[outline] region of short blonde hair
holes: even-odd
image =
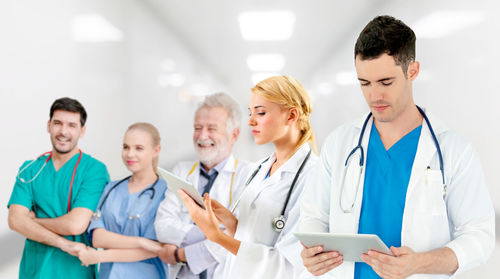
[[[160,145],[161,141],[160,135],[158,129],[153,125],[149,123],[143,122],[136,122],[128,127],[126,133],[132,130],[139,130],[143,131],[147,133],[151,136],[153,147],[156,147]],[[159,156],[153,158],[152,165],[153,165],[153,169],[156,173],[159,162]]]
[[[297,126],[301,133],[295,152],[306,142],[311,142],[313,148],[316,154],[317,152],[317,148],[314,133],[310,124],[309,118],[312,111],[312,102],[305,88],[295,78],[288,76],[275,76],[266,79],[260,82],[251,89],[252,93],[260,96],[271,102],[284,106],[286,108],[296,108],[298,112]]]

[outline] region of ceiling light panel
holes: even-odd
[[[121,41],[123,37],[122,31],[120,30],[99,14],[84,14],[82,15],[78,15],[73,18],[71,26],[72,30],[73,39],[78,42],[112,42]]]
[[[447,36],[460,30],[466,27],[480,23],[485,19],[484,13],[479,11],[469,11],[466,10],[462,11],[440,11],[434,12],[416,22],[412,27],[416,34],[417,38],[438,38]]]
[[[290,38],[294,30],[295,20],[295,14],[290,11],[263,11],[259,12],[246,12],[240,13],[239,18],[238,18],[242,35],[245,40],[252,41],[286,40]]]
[[[285,63],[285,57],[281,54],[274,53],[276,54],[252,54],[247,57],[247,64],[250,70],[256,72],[260,71],[261,72],[277,72],[281,71],[284,67]]]
[[[263,80],[273,76],[279,76],[280,74],[276,72],[261,72],[257,73],[253,73],[251,78],[252,80],[252,84],[255,85],[262,81]]]

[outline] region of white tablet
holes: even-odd
[[[184,190],[199,206],[205,209],[204,201],[200,194],[194,185],[187,181],[181,178],[162,168],[158,167],[158,173],[167,183],[167,188],[174,192],[183,204],[182,198],[179,195],[177,191],[180,189]]]
[[[366,253],[371,250],[374,250],[385,254],[392,255],[391,251],[389,249],[377,235],[371,234],[350,234],[328,233],[300,233],[298,232],[293,234],[307,247],[321,245],[324,247],[324,251],[337,251],[342,255],[344,261],[358,262],[362,262],[361,257],[360,259],[361,254]]]

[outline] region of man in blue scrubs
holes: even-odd
[[[420,65],[415,59],[415,34],[406,24],[390,16],[378,16],[368,23],[359,36],[355,46],[355,66],[362,91],[371,113],[358,122],[341,126],[326,139],[315,174],[304,191],[301,203],[300,231],[344,233],[375,234],[390,248],[392,256],[369,250],[360,256],[363,262],[344,262],[342,255],[336,251],[324,252],[321,246],[303,248],[301,255],[305,266],[311,274],[325,278],[405,278],[419,273],[419,278],[444,278],[452,276],[485,262],[494,248],[494,211],[479,161],[471,145],[456,133],[449,130],[433,116],[414,104],[412,85],[418,75]],[[350,171],[344,181],[343,176],[344,170],[352,165],[358,167],[361,161],[363,173]],[[353,163],[346,164],[352,150],[356,150]],[[359,181],[351,177],[351,173],[359,174]]]
[[[52,278],[97,278],[96,266],[86,267],[82,266],[77,256],[79,251],[86,248],[88,242],[86,230],[93,212],[96,207],[103,189],[110,177],[104,164],[84,153],[78,147],[78,142],[85,132],[86,111],[78,101],[70,98],[62,98],[56,100],[51,107],[47,128],[52,145],[52,151],[47,153],[32,161],[26,161],[20,168],[8,205],[9,210],[8,221],[10,228],[26,237],[25,245],[19,271],[19,278]]]

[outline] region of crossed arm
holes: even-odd
[[[77,254],[84,265],[88,265],[105,262],[133,262],[147,259],[157,257],[159,252],[162,248],[160,243],[143,237],[131,236],[127,236],[112,232],[102,228],[96,228],[93,232],[93,246],[97,248],[103,248],[106,250],[98,250],[88,247]]]
[[[15,231],[28,238],[34,241],[58,248],[74,256],[77,256],[78,252],[85,248],[85,245],[81,243],[70,241],[61,236],[57,233],[37,222],[30,214],[30,210],[24,206],[16,204],[11,204],[9,207],[8,221],[10,229]]]
[[[33,220],[44,227],[53,232],[60,235],[78,235],[83,234],[86,230],[88,226],[93,213],[90,209],[79,207],[73,209],[69,212],[59,217],[53,218],[34,218]]]

